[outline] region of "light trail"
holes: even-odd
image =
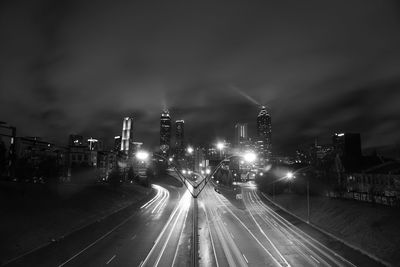
[[[297,239],[283,229],[282,228],[278,228],[278,225],[273,221],[268,220],[266,216],[265,219],[262,215],[261,217],[262,212],[259,208],[255,203],[256,203],[253,199],[250,192],[248,192],[248,196],[253,204],[252,203],[252,208],[258,211],[258,217],[273,229],[275,229],[277,233],[283,235],[283,240],[287,240],[289,244],[293,245],[293,243],[290,239],[290,238],[294,239],[297,244],[298,245],[304,247],[309,253],[313,253],[313,252]],[[297,246],[293,246],[293,247],[303,258],[307,260],[309,264],[314,265],[315,265],[315,262],[311,261],[306,253],[305,253]],[[262,232],[264,236],[266,235],[257,222],[254,217],[250,208],[246,205],[246,207],[248,210],[252,218],[255,222]],[[329,264],[321,259],[321,260],[325,265],[330,266]]]
[[[342,261],[346,263],[351,266],[355,267],[357,266],[333,251],[329,248],[324,245],[317,240],[313,238],[300,229],[289,222],[284,218],[280,215],[275,212],[263,202],[256,192],[252,192],[255,198],[260,204],[260,206],[280,224],[282,225],[295,236],[296,236],[308,244],[312,247],[317,251],[333,262],[337,265],[342,266],[343,264],[339,262],[330,255],[336,256]],[[329,254],[321,249],[317,245],[324,249],[329,252]],[[313,244],[313,242],[317,244],[318,245]]]
[[[150,200],[146,203],[139,208],[142,209],[147,207],[153,203],[159,198],[161,197],[163,190],[167,191],[167,190],[160,186],[152,184],[152,188],[156,189],[157,191],[156,197],[155,195],[151,200]]]
[[[190,202],[191,197],[190,192],[186,190],[179,202],[171,214],[167,222],[158,236],[154,243],[154,244],[144,260],[142,262],[140,266],[145,266],[148,264],[156,249],[160,244],[163,237],[169,227],[171,227],[166,239],[162,245],[161,249],[157,255],[156,261],[153,266],[157,266],[160,261],[163,254],[173,232],[182,213],[185,212],[187,213],[189,209],[191,201]]]
[[[247,226],[243,223],[243,221],[239,219],[228,206],[224,203],[219,195],[217,195],[217,199],[222,203],[229,212],[243,227],[253,238],[258,244],[270,257],[275,263],[276,264],[280,266],[290,267],[290,265],[283,256],[277,249],[276,252],[279,256],[279,258],[284,262],[281,262],[272,255],[270,251],[266,248]]]

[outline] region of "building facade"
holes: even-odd
[[[262,141],[262,148],[263,146],[262,156],[266,159],[270,158],[272,153],[272,131],[271,120],[271,116],[267,110],[263,105],[257,117],[257,129],[258,141]],[[259,146],[261,147],[261,143]]]
[[[129,155],[131,151],[130,152],[133,142],[133,118],[131,117],[125,117],[123,120],[122,134],[121,137],[121,151],[125,153],[127,155]]]
[[[160,121],[160,147],[161,151],[165,154],[169,151],[170,147],[171,137],[171,118],[168,110],[164,110],[161,114]]]
[[[247,123],[237,123],[235,126],[235,146],[237,147],[241,147],[244,143],[248,142],[249,138],[248,133],[248,128]]]

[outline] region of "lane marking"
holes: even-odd
[[[178,242],[174,256],[173,261],[171,265],[171,266],[175,266],[175,262],[177,257],[179,247],[181,243],[180,242],[182,238],[183,232],[185,228],[187,219],[189,213],[189,209],[187,209],[186,212],[183,225],[181,229],[180,236],[179,234]]]
[[[248,262],[248,261],[245,255],[245,254],[242,253],[243,256],[246,262],[247,264]]]
[[[158,244],[162,238],[167,229],[170,225],[175,216],[179,209],[180,211],[181,209],[181,207],[186,198],[189,196],[189,191],[185,191],[184,195],[183,195],[181,199],[179,191],[178,193],[178,197],[179,201],[175,208],[172,212],[168,220],[164,226],[162,230],[154,242],[153,246],[152,247],[144,260],[142,261],[140,266],[141,266],[147,263],[153,252],[156,248]],[[178,218],[180,215],[181,214],[178,214]]]
[[[113,255],[106,263],[107,266],[116,256],[117,255]]]
[[[95,240],[95,241],[91,243],[83,249],[59,265],[57,266],[61,267],[65,265],[74,259],[87,250],[109,235],[117,229],[133,218],[133,217],[137,215],[138,214],[134,213],[133,214],[124,220],[102,236]],[[165,188],[158,186],[156,188],[158,191],[159,193],[160,189],[166,190]]]
[[[258,194],[254,193],[259,202],[265,211],[269,214],[275,219],[279,222],[296,236],[301,239],[315,249],[320,253],[333,262],[338,265],[340,265],[340,263],[325,251],[322,249],[326,249],[330,253],[336,256],[341,260],[349,264],[354,267],[357,267],[355,265],[341,256],[337,254],[333,251],[320,242],[309,235],[288,221],[264,203],[258,195]],[[268,199],[263,193],[261,193],[264,197]],[[320,248],[316,246],[322,246]],[[316,244],[311,243],[315,242]]]
[[[225,205],[225,207],[228,211],[243,227],[253,238],[260,246],[272,259],[277,265],[281,266],[285,266],[290,267],[290,264],[286,264],[286,260],[285,260],[284,264],[280,262],[273,256],[269,250],[265,248],[265,247],[246,225],[239,219],[227,205]],[[217,199],[222,202],[220,196],[217,196]],[[284,259],[283,256],[282,258]]]
[[[233,234],[230,232],[231,237],[234,239],[235,239]]]
[[[310,257],[319,264],[320,262],[314,257],[310,254]]]
[[[133,240],[137,237],[136,236],[137,235],[132,236],[131,240]]]
[[[216,262],[216,267],[219,267],[219,265],[216,253],[214,242],[211,231],[209,220],[207,212],[205,205],[203,205],[203,208],[206,216],[207,226],[211,241],[213,251],[215,260]]]

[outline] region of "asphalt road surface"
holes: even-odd
[[[191,228],[184,232],[189,226],[185,225],[189,210],[191,199],[189,192],[182,188],[164,185],[153,185],[156,193],[146,202],[117,213],[80,230],[61,240],[25,256],[7,265],[8,266],[151,266],[156,265],[160,266],[183,265],[187,263],[178,260],[186,260],[191,251],[187,244],[190,240]],[[184,240],[188,242],[178,242]]]
[[[294,225],[304,223],[294,218],[287,219],[268,204],[253,185],[245,185],[237,190],[243,198],[238,201],[229,199],[222,194],[215,192],[212,186],[207,186],[199,199],[199,214],[204,214],[205,219],[200,224],[200,237],[208,233],[208,237],[200,238],[200,266],[206,266],[380,266],[379,263],[360,253],[350,248],[338,241],[326,236],[322,233],[317,233],[319,240]],[[243,205],[233,205],[239,202]],[[310,231],[315,229],[304,229]],[[335,250],[330,249],[335,246]]]
[[[242,199],[237,200],[232,198],[233,192],[228,190],[222,194],[216,192],[210,182],[198,198],[198,253],[200,266],[350,266],[381,266],[377,262],[317,230],[305,223],[280,210],[261,195],[253,185],[243,184],[236,192],[241,194]],[[139,205],[119,212],[78,231],[63,239],[12,262],[9,266],[190,266],[194,263],[192,259],[193,221],[193,200],[188,190],[167,185],[153,185],[155,193],[152,197]]]

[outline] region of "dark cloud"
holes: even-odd
[[[0,112],[4,117],[0,118],[16,125],[20,134],[37,135],[64,141],[69,133],[82,133],[112,141],[114,135],[120,134],[122,117],[134,116],[136,138],[152,146],[158,143],[159,118],[162,107],[168,107],[174,119],[185,119],[188,139],[195,143],[211,142],[219,138],[232,138],[234,122],[248,122],[251,134],[255,135],[255,122],[258,111],[257,103],[268,105],[272,112],[274,149],[290,151],[296,144],[313,141],[315,137],[328,140],[334,130],[362,132],[364,144],[368,146],[399,142],[399,122],[395,115],[400,113],[398,91],[400,72],[397,65],[400,60],[399,6],[396,1],[371,1],[304,2],[294,1],[264,2],[247,4],[230,0],[229,4],[215,1],[185,2],[176,3],[165,1],[159,3],[114,1],[39,1],[3,2],[0,13]]]

